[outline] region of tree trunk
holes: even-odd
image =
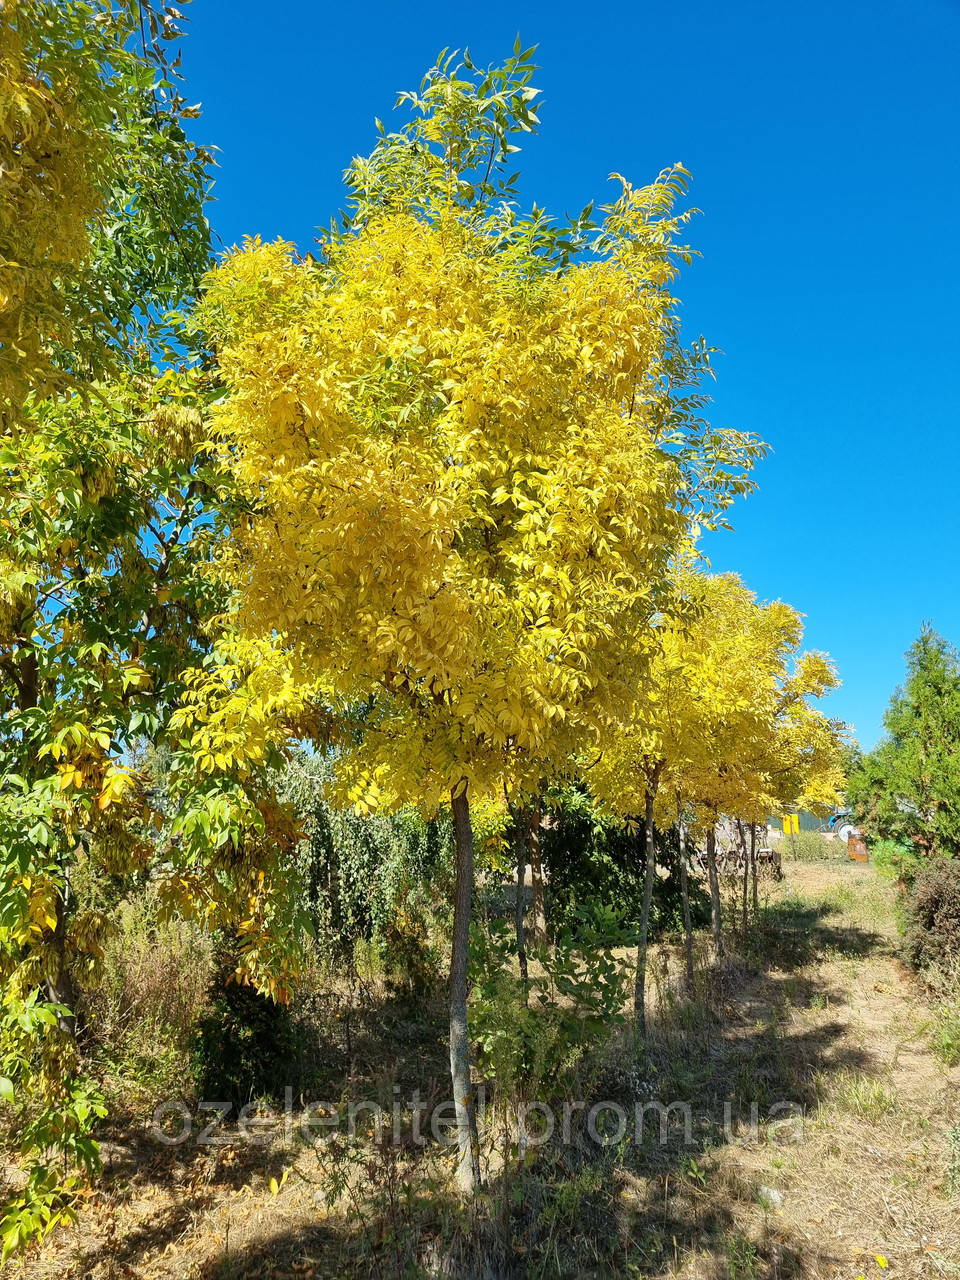
[[[525,915],[526,897],[525,890],[526,868],[526,845],[530,831],[524,832],[520,830],[518,821],[515,831],[517,862],[515,910],[515,925],[519,971],[524,990],[524,998],[526,1003],[529,979],[525,935]]]
[[[69,868],[63,867],[63,890],[58,897],[55,911],[56,921],[51,948],[55,957],[55,971],[51,970],[45,981],[47,997],[50,1002],[64,1007],[68,1012],[57,1014],[58,1029],[72,1040],[76,1040],[76,993],[66,954],[66,924],[70,893]]]
[[[742,935],[745,941],[748,928],[748,889],[750,877],[750,858],[748,854],[746,839],[741,820],[737,818],[737,825],[740,847],[743,859],[742,902],[742,918],[741,927]]]
[[[473,878],[474,849],[468,798],[465,789],[458,794],[455,789],[451,794],[451,807],[453,815],[456,871],[449,997],[451,1078],[457,1123],[458,1153],[458,1181],[464,1193],[471,1194],[480,1186],[479,1145],[475,1101],[471,1079],[470,1052],[467,1017],[467,969]]]
[[[753,908],[755,919],[759,920],[758,881],[758,865],[756,853],[756,824],[754,823],[751,828],[751,844],[752,886]]]
[[[39,664],[36,652],[30,646],[30,638],[25,635],[16,637],[21,640],[26,650],[19,662],[18,680],[20,696],[19,701],[22,710],[36,707],[39,702]]]
[[[678,818],[677,825],[679,846],[681,890],[684,926],[686,965],[686,982],[688,993],[692,998],[695,991],[695,980],[691,912],[690,905],[685,831],[682,816],[682,808],[678,797]]]
[[[529,813],[529,858],[531,874],[533,915],[533,934],[535,943],[539,946],[545,945],[548,939],[544,881],[542,869],[540,840],[541,824],[541,802],[538,796],[532,804]]]
[[[715,957],[718,963],[722,961],[724,953],[722,930],[722,912],[716,858],[716,835],[715,826],[711,825],[707,832],[706,839],[706,855],[711,901],[711,911],[715,953]]]
[[[650,910],[655,869],[654,813],[656,782],[655,777],[646,791],[644,829],[645,859],[643,902],[639,934],[634,1003],[635,1017],[635,1045],[638,1050],[646,1035],[645,1008],[645,990]]]

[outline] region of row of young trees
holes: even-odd
[[[286,871],[298,836],[270,771],[292,741],[335,750],[340,798],[363,811],[410,803],[452,811],[456,868],[450,987],[450,1052],[463,1187],[475,1187],[480,1172],[471,1080],[466,976],[474,861],[471,808],[479,803],[536,811],[544,788],[563,778],[586,778],[597,801],[628,825],[646,817],[645,898],[636,994],[640,1030],[654,822],[702,834],[710,856],[719,814],[756,822],[784,804],[832,802],[839,780],[838,729],[810,704],[836,681],[825,657],[799,654],[800,617],[784,604],[761,606],[735,577],[706,575],[696,556],[699,531],[720,528],[764,446],[704,421],[707,345],[683,346],[672,288],[687,249],[681,167],[638,189],[627,183],[595,220],[591,206],[566,226],[518,212],[508,158],[537,123],[530,49],[487,71],[443,57],[416,93],[401,96],[410,119],[346,171],[350,207],[308,259],[286,244],[247,243],[212,270],[204,207],[211,156],[188,141],[183,123],[196,113],[176,88],[176,11],[137,3],[16,1],[0,19],[0,254],[0,560],[0,753],[0,961],[5,982],[0,1093],[20,1111],[27,1182],[11,1199],[1,1226],[6,1253],[68,1213],[70,1187],[48,1155],[55,1148],[88,1175],[98,1167],[93,1129],[103,1106],[77,1055],[75,980],[95,981],[106,918],[75,906],[70,877],[82,863],[120,877],[151,875],[165,905],[233,938],[239,974],[282,1000],[295,979],[305,920]],[[143,739],[169,747],[171,767],[161,795],[133,762]],[[714,936],[723,951],[717,892]]]
[[[686,176],[678,166],[640,190],[626,183],[595,225],[587,209],[572,226],[557,229],[541,214],[518,218],[504,173],[515,135],[536,123],[530,54],[518,48],[503,67],[481,72],[446,57],[406,101],[412,119],[347,171],[352,207],[313,259],[300,259],[290,245],[249,242],[212,271],[193,321],[214,350],[226,393],[212,414],[215,448],[244,512],[219,551],[218,570],[233,602],[232,636],[282,652],[303,694],[333,712],[344,749],[339,775],[355,805],[451,804],[456,860],[450,990],[450,1074],[458,1116],[460,1184],[471,1191],[480,1178],[467,1009],[467,963],[473,876],[472,801],[497,795],[535,811],[544,785],[588,769],[591,792],[627,823],[643,815],[648,847],[635,1012],[642,1035],[647,921],[654,870],[653,830],[661,791],[670,820],[697,824],[707,837],[718,955],[723,943],[712,833],[721,813],[756,822],[785,802],[834,800],[838,779],[837,730],[809,703],[836,682],[826,658],[797,655],[800,619],[785,605],[762,606],[733,576],[707,577],[695,567],[697,530],[721,525],[730,502],[750,489],[749,469],[764,447],[751,436],[709,428],[701,416],[709,351],[703,341],[683,347],[673,292],[688,214],[676,212]]]

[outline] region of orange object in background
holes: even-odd
[[[847,844],[849,860],[861,862],[869,862],[869,856],[866,844],[862,837],[856,836],[851,834],[848,838]]]

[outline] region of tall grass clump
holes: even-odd
[[[207,994],[212,971],[212,949],[209,937],[188,921],[161,919],[151,896],[147,894],[121,905],[116,926],[105,942],[101,978],[85,1000],[84,1018],[95,1054],[107,1078],[120,1093],[142,1089],[152,1092],[183,1086],[183,1064],[192,1036],[207,1007]]]

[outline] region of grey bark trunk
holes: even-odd
[[[715,827],[711,826],[707,831],[706,840],[706,855],[711,901],[711,910],[715,957],[718,963],[722,961],[724,953],[722,930],[722,912],[716,858],[716,836]]]
[[[740,847],[743,860],[742,898],[742,925],[741,929],[743,938],[746,938],[748,926],[748,890],[750,871],[750,858],[748,854],[746,839],[741,820],[737,819],[737,825]]]
[[[531,872],[534,941],[539,946],[545,945],[548,940],[547,920],[540,843],[541,821],[541,802],[538,796],[531,805],[529,817],[529,860]]]
[[[678,818],[677,825],[679,846],[681,890],[683,912],[686,966],[686,984],[689,995],[693,996],[695,989],[695,979],[691,914],[690,907],[688,871],[686,852],[686,840],[681,807],[678,799]]]
[[[470,1050],[467,1015],[467,968],[473,881],[474,850],[468,798],[465,790],[460,794],[451,792],[451,806],[454,826],[455,868],[454,912],[449,997],[451,1079],[457,1124],[458,1156],[458,1182],[465,1194],[471,1194],[480,1186],[479,1144],[474,1093],[471,1078]]]
[[[529,979],[525,934],[525,917],[526,895],[525,890],[526,868],[526,847],[529,837],[529,830],[525,832],[519,829],[519,822],[516,832],[517,865],[515,911],[515,927],[520,978],[524,988],[524,998],[526,1002]]]
[[[751,863],[752,885],[753,907],[755,919],[759,919],[758,882],[758,867],[756,853],[756,824],[751,824]]]
[[[645,981],[646,975],[650,911],[655,870],[654,809],[656,781],[647,790],[645,802],[645,823],[644,838],[645,850],[644,893],[638,947],[634,1002],[636,1043],[637,1049],[646,1036],[645,1005]]]

